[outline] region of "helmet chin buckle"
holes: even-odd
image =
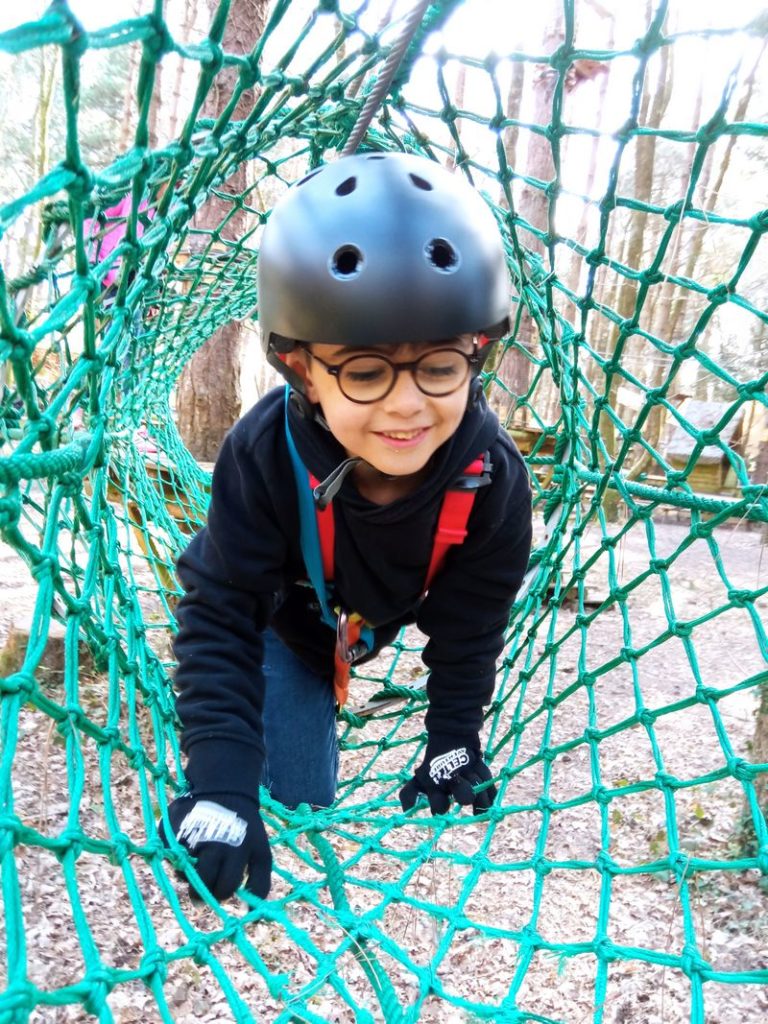
[[[338,492],[348,474],[364,461],[359,457],[352,457],[346,459],[341,463],[320,483],[313,489],[313,497],[319,509],[324,509],[331,502]]]
[[[479,404],[483,396],[483,387],[481,379],[479,376],[475,376],[470,382],[470,386],[468,400],[468,409],[475,409]]]
[[[316,411],[313,404],[305,394],[297,390],[294,386],[290,390],[289,400],[296,411],[302,418],[311,420],[317,418]]]

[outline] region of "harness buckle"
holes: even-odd
[[[486,451],[483,456],[479,456],[476,462],[482,457],[482,469],[478,472],[469,473],[465,472],[452,483],[449,489],[462,492],[477,490],[488,485],[492,482],[492,474],[493,468],[490,456],[490,452]]]
[[[356,614],[350,615],[346,610],[338,609],[337,615],[336,648],[337,655],[341,661],[347,664],[352,664],[368,653],[368,646],[362,641],[358,640],[361,620]]]

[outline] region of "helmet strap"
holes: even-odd
[[[341,463],[321,482],[316,485],[313,490],[313,499],[320,510],[324,509],[333,499],[340,489],[346,477],[360,464],[364,461],[359,457],[352,457],[346,459]]]
[[[289,399],[293,407],[302,418],[321,421],[323,426],[327,427],[313,404],[303,392],[297,390],[295,386],[291,385]]]
[[[487,334],[481,332],[476,335],[474,339],[474,347],[476,355],[479,354],[481,362],[470,382],[467,409],[475,409],[479,405],[483,395],[483,386],[480,374],[485,363],[491,351],[491,347],[493,343]]]
[[[478,375],[471,379],[468,400],[468,409],[475,409],[479,405],[483,395],[483,387],[481,379]]]

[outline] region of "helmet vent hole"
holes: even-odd
[[[409,172],[409,176],[413,184],[418,188],[425,191],[429,191],[433,190],[433,185],[421,176]]]
[[[303,185],[318,174],[320,173],[321,168],[319,168],[309,173],[297,183],[295,187],[297,188]]]
[[[343,181],[335,190],[336,194],[339,196],[345,196],[351,193],[355,190],[357,182],[356,181],[356,177],[352,176]]]
[[[367,157],[368,160],[381,160],[385,159],[384,155],[382,154],[373,154],[368,156]]]
[[[331,259],[331,271],[336,278],[340,279],[349,279],[358,275],[363,268],[363,255],[357,247],[348,245],[338,248]]]
[[[451,243],[444,239],[437,238],[431,240],[426,247],[426,255],[429,262],[438,270],[448,273],[452,272],[457,269],[459,262],[459,258],[457,253]]]

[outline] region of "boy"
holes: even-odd
[[[501,240],[489,208],[468,185],[431,161],[402,154],[370,154],[344,158],[307,175],[276,206],[264,232],[259,260],[260,322],[266,356],[290,384],[265,396],[228,434],[215,467],[208,522],[179,559],[179,574],[186,593],[178,608],[178,705],[190,792],[169,805],[169,821],[177,837],[197,858],[197,873],[219,900],[231,896],[247,871],[246,888],[265,898],[270,888],[271,855],[259,811],[259,782],[284,804],[328,806],[335,797],[338,757],[334,712],[347,695],[349,662],[374,655],[412,621],[430,638],[422,657],[430,671],[425,760],[399,794],[406,811],[424,794],[433,813],[445,813],[454,799],[481,814],[496,796],[479,746],[483,707],[490,699],[510,608],[526,568],[531,538],[530,490],[522,458],[486,406],[478,378],[490,347],[509,328],[508,274]]]

